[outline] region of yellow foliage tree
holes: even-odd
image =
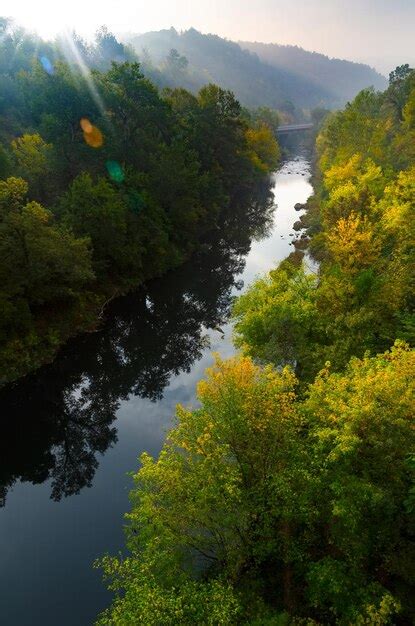
[[[265,124],[260,124],[255,128],[249,128],[246,133],[248,153],[253,163],[258,170],[263,173],[276,169],[280,156],[280,152],[278,144],[272,130]]]
[[[380,243],[373,230],[373,226],[369,221],[367,217],[362,217],[354,212],[345,218],[340,218],[334,228],[330,230],[327,236],[327,243],[328,249],[334,262],[339,264],[342,270],[352,274],[368,267],[374,266],[378,259],[380,254]]]

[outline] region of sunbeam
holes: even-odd
[[[61,35],[61,38],[69,49],[76,64],[85,80],[91,94],[101,113],[105,114],[105,109],[103,101],[94,83],[92,74],[81,55],[74,41],[73,31],[64,30]],[[62,45],[61,50],[64,55],[66,55],[65,49]]]

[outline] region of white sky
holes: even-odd
[[[386,73],[397,64],[407,62],[415,65],[415,0],[191,0],[1,0],[0,15],[14,17],[20,24],[37,31],[43,36],[50,37],[66,27],[74,28],[82,35],[90,37],[99,26],[105,24],[115,32],[144,32],[173,26],[179,30],[193,26],[204,33],[211,32],[236,40],[251,40],[299,45],[307,49],[319,51],[329,55],[368,62]]]

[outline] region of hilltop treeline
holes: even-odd
[[[270,126],[243,114],[233,94],[214,85],[205,86],[196,97],[181,89],[161,93],[142,73],[137,61],[114,63],[108,70],[91,69],[80,59],[61,60],[62,48],[40,42],[3,20],[0,44],[0,313],[0,381],[12,380],[51,358],[66,337],[94,325],[107,299],[179,264],[191,254],[204,234],[215,226],[219,214],[240,196],[247,195],[276,166],[279,149]],[[114,39],[105,30],[94,51],[97,58],[104,57],[108,66]]]
[[[167,80],[174,85],[178,81],[194,91],[210,81],[233,90],[242,104],[249,107],[268,106],[290,113],[294,111],[299,115],[302,109],[310,109],[316,107],[336,108],[344,105],[347,100],[355,97],[360,90],[371,86],[383,90],[386,86],[386,79],[366,65],[334,59],[291,46],[230,41],[213,34],[203,34],[193,28],[181,33],[172,28],[138,35],[130,35],[126,38],[143,60],[150,71],[158,72],[161,79]]]
[[[307,224],[311,251],[321,265],[317,274],[304,269],[295,253],[236,300],[236,340],[246,354],[227,361],[218,360],[198,389],[200,409],[178,408],[177,423],[157,460],[145,454],[132,491],[132,510],[128,515],[127,540],[130,553],[126,558],[105,557],[100,563],[116,596],[111,608],[101,616],[99,623],[303,625],[322,624],[412,624],[415,617],[415,512],[414,349],[410,349],[414,341],[415,73],[404,65],[392,73],[386,93],[363,91],[345,110],[330,117],[318,139],[318,170],[315,193],[303,224]]]
[[[332,58],[317,52],[311,52],[300,47],[290,45],[268,44],[257,42],[245,42],[239,42],[241,47],[257,54],[260,59],[276,68],[289,70],[298,78],[302,78],[323,89],[331,96],[331,101],[341,107],[346,102],[353,99],[361,90],[372,86],[378,90],[384,90],[387,85],[386,78],[367,65],[342,59]]]

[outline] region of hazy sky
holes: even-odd
[[[193,26],[204,33],[211,32],[233,39],[294,44],[333,56],[369,62],[385,72],[398,63],[408,62],[415,65],[415,0],[145,0],[1,0],[0,11],[2,15],[11,16],[24,25],[38,31],[45,36],[51,36],[64,27],[74,27],[83,35],[90,36],[99,25],[105,24],[114,31],[144,32],[173,26],[180,30]]]

